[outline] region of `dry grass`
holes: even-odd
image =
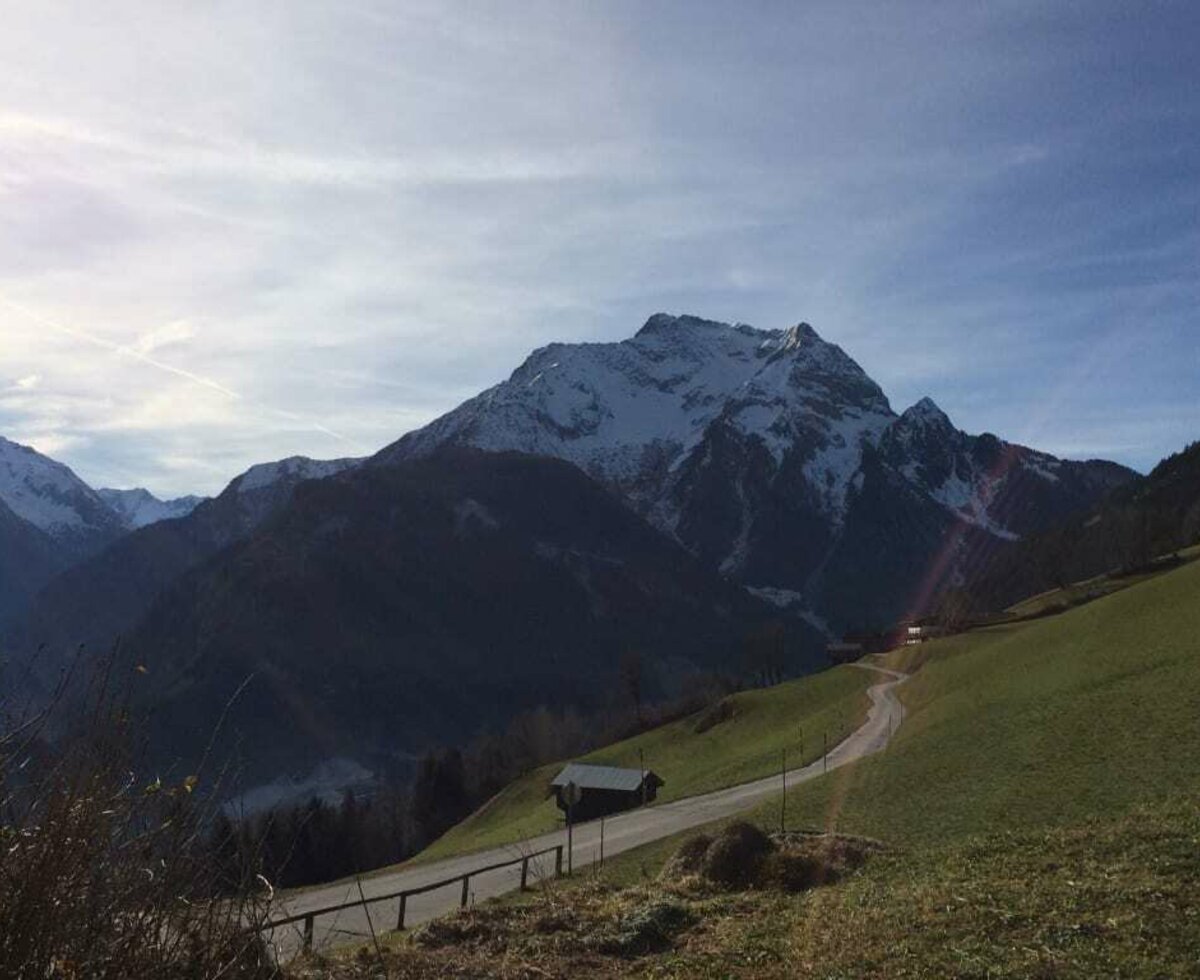
[[[865,838],[812,834],[776,835],[758,882],[736,891],[705,881],[703,859],[720,832],[682,842],[656,881],[621,887],[597,879],[555,884],[520,903],[485,906],[445,919],[413,934],[389,937],[382,964],[369,948],[297,965],[294,980],[332,980],[466,978],[745,978],[751,980],[936,977],[999,978],[1196,977],[1200,948],[1200,808],[1191,800],[1144,807],[1120,819],[1094,820],[1068,828],[984,835],[930,848],[895,850]],[[802,881],[781,880],[772,866],[778,854],[805,860]]]
[[[246,926],[261,919],[265,905],[254,896],[225,897],[203,841],[212,799],[195,775],[170,782],[138,774],[135,727],[123,702],[109,694],[108,674],[104,672],[82,703],[72,703],[73,734],[49,745],[40,737],[52,716],[6,717],[0,737],[0,977],[33,980],[140,980],[144,978],[261,980],[278,974],[260,939]]]
[[[372,947],[310,958],[291,967],[292,980],[364,980],[369,977],[416,978],[453,977],[542,978],[656,976],[663,965],[680,959],[690,962],[723,956],[731,937],[748,928],[769,908],[777,915],[784,893],[831,883],[850,872],[881,846],[876,842],[825,835],[786,835],[773,839],[754,826],[739,822],[725,826],[713,838],[703,835],[684,841],[655,881],[623,887],[595,878],[569,883],[549,883],[531,900],[486,905],[430,922],[410,935],[389,937],[381,960]]]

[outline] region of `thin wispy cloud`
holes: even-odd
[[[162,492],[213,491],[253,461],[296,453],[330,457],[379,447],[503,376],[541,343],[628,337],[652,311],[685,311],[775,328],[806,319],[863,363],[900,408],[929,393],[964,427],[1145,466],[1200,432],[1200,346],[1197,336],[1200,110],[1193,45],[1200,14],[1188,3],[1050,5],[1029,1],[990,6],[661,3],[648,7],[532,3],[514,7],[437,3],[193,7],[45,5],[8,13],[0,46],[0,295],[0,433],[29,436],[97,483],[142,483]],[[1160,421],[1117,431],[1111,421],[1134,403]]]

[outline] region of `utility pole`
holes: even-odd
[[[574,806],[581,800],[582,792],[576,783],[569,781],[561,789],[561,800],[566,803],[567,841],[567,850],[568,878],[573,873],[573,824]]]
[[[781,809],[781,820],[780,831],[782,835],[786,830],[786,799],[787,795],[786,766],[786,748],[781,749],[781,774],[782,786]]]
[[[641,803],[643,807],[647,804],[646,774],[644,760],[644,750],[639,747],[639,764],[641,780]]]

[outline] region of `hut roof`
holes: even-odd
[[[570,763],[563,768],[550,784],[555,787],[561,787],[572,781],[581,788],[626,791],[635,791],[641,788],[644,773],[648,781],[662,785],[663,781],[653,771],[626,768]]]

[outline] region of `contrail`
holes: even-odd
[[[145,364],[159,370],[216,392],[228,398],[250,405],[274,415],[304,424],[349,446],[359,452],[366,452],[365,448],[351,439],[319,423],[293,412],[276,408],[248,398],[212,379],[159,360],[143,352],[112,342],[88,332],[54,321],[0,293],[0,304],[31,321],[58,333]]]
[[[241,395],[213,380],[160,361],[136,350],[114,343],[84,331],[58,323],[0,294],[0,303],[30,320],[59,333],[147,364],[160,370],[186,379],[196,384],[209,388],[235,400],[243,400]]]

